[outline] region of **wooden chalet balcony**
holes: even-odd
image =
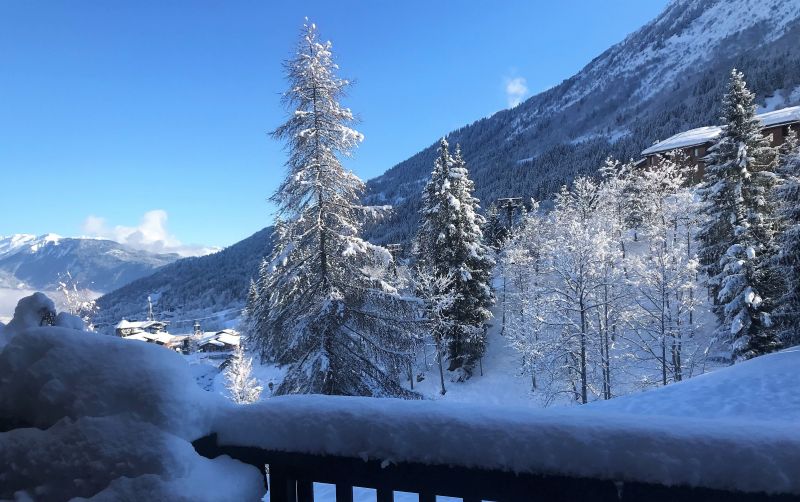
[[[703,469],[708,458],[731,463],[731,477],[742,472],[740,462],[754,452],[736,451],[721,437],[703,438],[698,445],[699,457],[679,459],[685,445],[666,443],[685,440],[680,437],[659,437],[648,446],[648,433],[660,434],[660,425],[644,432],[622,422],[617,432],[598,431],[606,437],[594,441],[589,435],[570,440],[570,421],[556,413],[552,423],[529,423],[530,437],[525,437],[523,424],[514,418],[503,422],[503,410],[497,410],[498,423],[487,415],[466,422],[455,415],[449,425],[447,415],[458,408],[447,406],[445,410],[428,413],[439,404],[377,400],[364,406],[365,399],[308,396],[273,399],[268,403],[238,408],[223,420],[222,433],[214,432],[193,442],[196,452],[211,459],[224,454],[258,468],[265,477],[270,502],[314,501],[314,482],[335,485],[336,502],[353,502],[354,487],[374,488],[378,502],[394,501],[394,492],[413,492],[421,502],[436,501],[436,495],[461,498],[465,501],[642,501],[653,502],[680,501],[780,501],[799,500],[795,495],[746,491],[717,486],[726,469],[710,469],[710,484],[704,486]],[[590,471],[617,470],[617,476],[560,474],[552,469],[514,471],[506,466],[523,465],[528,457],[533,465],[551,465],[571,456],[584,459]],[[671,484],[647,481],[647,470],[667,474],[677,467]],[[681,481],[680,461],[700,473],[691,485]],[[459,466],[446,459],[462,459],[464,446],[452,443],[462,436],[467,447],[479,449]],[[513,446],[515,436],[521,436],[516,449],[497,459],[506,447],[493,449],[492,445]],[[608,448],[627,433],[631,435],[618,453]],[[635,449],[661,448],[654,455],[638,454]],[[649,470],[630,464],[640,458],[641,464],[653,464]],[[464,413],[475,415],[475,410],[466,408]],[[357,405],[348,411],[349,399]],[[529,448],[533,444],[544,444],[543,448]],[[321,404],[318,413],[313,411],[315,404]],[[714,448],[728,449],[714,453]],[[535,412],[533,417],[547,414]],[[454,430],[444,431],[451,424]],[[564,466],[566,474],[572,467]],[[349,450],[350,454],[336,453]]]
[[[660,502],[675,501],[717,502],[796,501],[797,497],[785,495],[767,495],[698,488],[584,478],[509,473],[504,471],[405,462],[385,465],[381,461],[356,458],[273,451],[251,447],[227,446],[219,443],[216,435],[212,434],[194,442],[195,449],[202,455],[211,458],[226,455],[259,468],[265,477],[270,502],[314,502],[313,482],[335,484],[336,502],[353,502],[353,487],[375,488],[377,502],[393,502],[395,491],[417,493],[420,502],[434,502],[437,495],[461,498],[466,502],[491,501],[525,502],[532,501],[548,502],[553,501],[617,502],[624,501]]]

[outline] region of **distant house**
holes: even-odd
[[[240,334],[234,330],[229,329],[226,329],[214,332],[203,332],[202,335],[197,336],[196,342],[198,350],[205,352],[220,352],[231,351],[237,348],[240,343]]]
[[[145,333],[155,334],[153,333],[165,332],[168,323],[160,321],[135,321],[131,322],[124,319],[115,326],[116,335],[122,337]]]
[[[128,321],[123,319],[115,327],[115,331],[117,335],[127,340],[141,341],[160,345],[177,351],[182,350],[186,336],[178,336],[170,334],[166,330],[168,323],[160,321]]]
[[[718,126],[706,126],[682,132],[664,140],[656,143],[642,152],[643,159],[638,165],[647,166],[653,166],[658,162],[659,156],[674,150],[681,150],[687,155],[690,165],[697,165],[697,170],[693,182],[699,182],[702,178],[705,167],[705,160],[709,149],[722,133],[722,128]],[[770,137],[772,146],[778,146],[784,143],[791,131],[800,132],[800,106],[795,106],[756,115],[758,119],[762,122],[764,135]]]
[[[184,343],[185,336],[180,336],[172,335],[166,332],[157,332],[155,333],[144,332],[122,337],[127,340],[133,340],[142,341],[159,345],[178,351],[182,350]]]

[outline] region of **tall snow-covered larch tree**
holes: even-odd
[[[449,371],[462,371],[464,379],[470,377],[474,367],[485,351],[484,323],[491,318],[490,307],[494,301],[490,283],[491,270],[494,264],[489,247],[484,244],[481,227],[485,220],[478,214],[479,200],[472,195],[474,186],[458,147],[452,157],[447,142],[443,137],[431,177],[424,190],[421,226],[417,238],[417,258],[433,277],[448,278],[448,286],[455,295],[454,301],[444,314],[452,323],[447,339]]]
[[[349,395],[416,397],[398,384],[400,373],[408,367],[412,333],[411,312],[418,304],[401,297],[387,280],[392,257],[386,249],[369,243],[359,237],[362,223],[381,209],[359,204],[365,186],[361,180],[341,165],[341,158],[349,156],[364,136],[349,126],[355,121],[352,112],[338,103],[350,83],[338,77],[329,42],[320,41],[315,25],[309,23],[304,26],[295,56],[284,64],[290,86],[283,99],[291,113],[287,121],[272,133],[275,138],[285,140],[288,146],[288,174],[270,200],[279,206],[274,251],[259,281],[259,308],[253,309],[256,320],[253,336],[266,359],[290,366],[285,378],[275,394],[306,393]]]
[[[773,238],[775,223],[772,207],[768,197],[777,179],[774,172],[777,152],[761,132],[761,123],[755,116],[755,95],[747,87],[743,74],[734,68],[723,103],[723,131],[716,143],[711,147],[701,192],[706,220],[699,234],[701,244],[699,255],[708,277],[709,285],[717,300],[715,311],[720,321],[718,336],[732,340],[733,355],[736,360],[746,359],[775,350],[779,345],[770,315],[780,292],[780,285],[769,264],[775,253]]]

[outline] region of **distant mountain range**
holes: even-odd
[[[62,276],[69,272],[80,286],[101,293],[111,291],[139,278],[147,276],[160,267],[178,260],[180,256],[176,254],[156,254],[131,248],[109,240],[81,238],[65,238],[52,234],[40,236],[19,234],[0,238],[0,288],[54,290]]]
[[[250,279],[257,271],[262,260],[271,250],[272,227],[268,227],[217,253],[200,257],[184,258],[161,268],[151,275],[134,281],[98,299],[100,312],[94,323],[102,327],[110,326],[122,319],[135,320],[144,319],[148,310],[148,295],[152,300],[156,316],[161,320],[170,321],[172,330],[188,329],[196,319],[202,322],[204,328],[211,329],[220,327],[228,320],[237,317],[243,307]]]
[[[800,103],[800,2],[781,0],[675,0],[655,19],[597,57],[573,77],[511,109],[503,111],[447,134],[450,144],[460,143],[484,208],[498,197],[519,196],[545,200],[579,174],[593,175],[609,154],[621,159],[638,158],[643,149],[682,130],[718,123],[721,100],[732,66],[744,71],[749,83],[768,110]],[[123,317],[140,319],[146,311],[148,294],[156,297],[156,311],[184,325],[193,318],[206,318],[215,323],[231,317],[243,307],[248,282],[270,247],[268,228],[233,246],[208,257],[182,259],[101,298],[101,322],[112,323]],[[385,174],[367,183],[366,202],[395,205],[393,217],[367,229],[367,236],[377,243],[408,242],[417,229],[421,190],[432,169],[437,138],[431,138],[431,146],[388,170]]]

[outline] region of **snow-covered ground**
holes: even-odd
[[[225,457],[210,460],[199,456],[189,442],[215,430],[223,443],[387,461],[456,465],[521,472],[543,473],[800,495],[800,393],[800,347],[767,355],[663,388],[585,406],[535,409],[530,406],[501,406],[489,396],[500,384],[481,383],[478,376],[466,383],[452,384],[452,400],[403,400],[321,396],[289,396],[269,398],[248,406],[235,406],[223,397],[217,360],[205,354],[187,358],[161,347],[80,331],[81,320],[62,313],[55,317],[56,327],[40,327],[42,315],[55,316],[54,304],[42,295],[29,298],[10,324],[0,330],[0,444],[0,493],[0,498],[35,499],[61,495],[109,500],[130,499],[251,500],[259,497],[262,489],[257,470]],[[263,365],[256,370],[263,381],[280,378],[280,369]],[[485,359],[501,365],[509,355],[499,348]],[[319,500],[330,500],[331,487],[319,485]],[[372,500],[371,491],[358,491],[357,500]],[[518,393],[524,396],[528,383],[521,379]],[[398,500],[416,500],[412,494]],[[506,401],[516,399],[512,391]]]
[[[415,382],[413,389],[430,399],[462,403],[482,403],[499,406],[522,406],[541,407],[542,403],[531,390],[531,381],[529,376],[521,374],[519,370],[521,366],[519,354],[511,348],[501,334],[501,317],[500,306],[494,309],[495,318],[487,334],[488,340],[486,354],[482,361],[483,375],[479,369],[472,378],[462,382],[452,382],[454,374],[445,372],[446,395],[442,396],[440,392],[440,379],[434,347],[430,346],[426,347],[427,355],[417,354],[417,364],[424,377],[423,382]],[[406,387],[411,388],[406,381]]]
[[[189,365],[196,382],[204,390],[223,396],[228,397],[228,393],[225,383],[225,372],[221,367],[231,353],[205,353],[199,352],[191,355],[184,356]],[[286,369],[272,364],[261,364],[257,357],[253,357],[252,375],[263,388],[261,400],[269,399],[272,395],[271,388],[276,388],[285,375]]]
[[[538,410],[527,408],[443,402],[320,396],[288,396],[272,399],[219,416],[216,428],[222,443],[396,462],[414,462],[488,468],[519,472],[545,473],[712,488],[800,494],[800,428],[800,398],[794,390],[800,383],[800,348],[765,356],[661,389],[614,401],[579,407]]]

